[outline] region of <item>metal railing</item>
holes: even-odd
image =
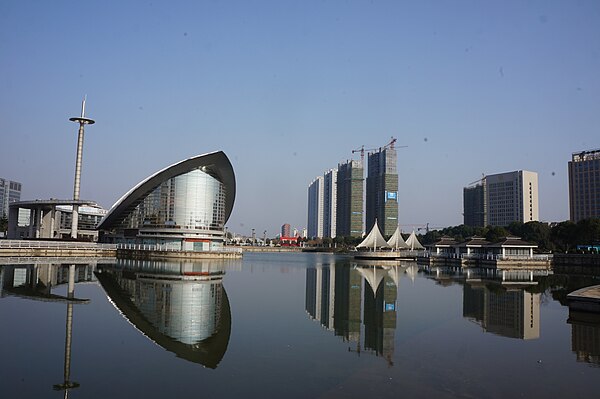
[[[550,254],[535,254],[531,256],[529,255],[494,255],[496,256],[495,260],[532,260],[547,261],[552,260],[553,256]]]
[[[448,253],[436,253],[426,252],[424,256],[432,258],[459,259],[491,260],[528,260],[547,261],[552,260],[553,256],[552,254],[539,254],[529,255],[509,254],[505,255],[499,254],[480,254],[474,253],[470,254],[462,253],[464,254]]]
[[[141,251],[149,251],[172,252],[181,252],[185,251],[180,248],[176,248],[170,247],[165,244],[139,244],[121,243],[116,245],[116,249],[130,250]],[[200,252],[223,253],[242,253],[242,248],[223,247],[216,250],[204,251],[191,251],[194,252]]]
[[[61,249],[76,250],[83,249],[88,250],[93,249],[112,250],[116,250],[116,244],[111,244],[84,242],[56,241],[21,240],[0,240],[0,249]]]

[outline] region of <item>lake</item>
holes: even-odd
[[[419,269],[415,263],[385,264],[358,262],[347,256],[324,254],[247,253],[240,261],[159,262],[155,261],[106,260],[91,264],[29,263],[24,260],[0,267],[0,312],[2,345],[0,371],[2,398],[66,397],[77,398],[251,397],[322,398],[408,397],[439,398],[472,397],[482,398],[594,396],[600,387],[600,315],[570,312],[564,297],[574,289],[600,282],[586,278],[553,275],[503,279],[484,271],[437,270]]]

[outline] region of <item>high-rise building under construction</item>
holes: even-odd
[[[362,236],[364,230],[363,225],[363,187],[364,175],[362,161],[351,160],[338,165],[337,179],[336,232],[336,236],[351,236],[358,237]]]
[[[366,183],[366,231],[370,231],[374,224],[376,219],[383,235],[386,236],[392,236],[397,227],[398,223],[398,183],[397,160],[397,153],[393,145],[390,145],[368,154],[368,171]]]

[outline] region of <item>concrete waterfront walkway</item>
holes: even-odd
[[[594,286],[586,287],[575,291],[567,295],[567,299],[569,302],[569,308],[574,310],[578,310],[594,312],[600,312],[600,285],[596,285]]]
[[[0,257],[116,257],[116,245],[112,244],[101,244],[89,242],[57,241],[29,240],[0,240]]]

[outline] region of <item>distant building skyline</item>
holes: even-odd
[[[583,219],[600,217],[600,149],[573,153],[571,161],[568,162],[569,182],[569,195],[570,221],[577,222]]]

